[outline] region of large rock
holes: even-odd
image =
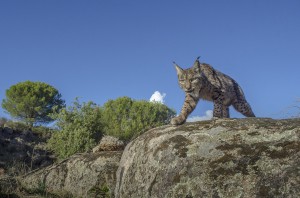
[[[164,197],[177,198],[226,197],[230,198],[235,197],[288,197],[292,198],[300,197],[300,119],[281,120],[263,119],[254,118],[252,119],[229,119],[206,121],[185,124],[177,127],[171,126],[165,126],[148,131],[127,145],[123,154],[117,173],[117,182],[115,190],[115,198],[149,198]]]
[[[92,153],[80,154],[76,154],[61,162],[39,170],[30,173],[18,179],[22,188],[26,189],[27,192],[34,192],[42,187],[46,192],[60,196],[65,195],[69,195],[72,197],[113,197],[116,179],[116,171],[118,167],[122,152],[118,151],[109,151],[105,152]]]

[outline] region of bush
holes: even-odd
[[[104,134],[116,137],[126,141],[128,141],[149,129],[169,123],[171,118],[175,115],[175,111],[162,104],[143,101],[136,101],[127,97],[123,97],[115,100],[109,100],[102,108],[91,102],[80,104],[76,98],[76,100],[71,107],[62,109],[59,113],[54,114],[53,117],[57,120],[56,125],[58,127],[58,131],[54,132],[48,142],[48,146],[61,160],[73,154],[79,152],[86,152],[91,150],[99,141]]]
[[[175,115],[175,111],[162,104],[145,101],[136,101],[131,99],[127,97],[122,97],[115,100],[110,100],[104,104],[103,115],[103,119],[105,124],[104,131],[106,135],[114,136],[126,141],[130,140],[135,137],[139,135],[145,131],[151,128],[167,124],[169,123],[171,118]]]
[[[50,138],[51,137],[53,133],[57,131],[57,129],[54,129],[50,127],[40,126],[36,126],[32,128],[32,130],[33,134],[34,134],[41,138],[45,140]]]
[[[60,130],[53,133],[52,137],[48,140],[48,147],[61,159],[68,157],[75,153],[80,152],[86,152],[92,149],[99,141],[102,135],[103,126],[101,116],[102,118],[102,109],[98,106],[92,102],[80,104],[77,99],[76,99],[72,106],[68,108],[63,108],[60,112],[53,115],[53,116],[57,121],[56,125]]]

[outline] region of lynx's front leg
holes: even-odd
[[[198,99],[196,99],[192,96],[190,94],[186,94],[185,100],[181,111],[180,115],[172,119],[171,122],[172,125],[179,125],[184,124],[189,114],[195,109],[196,105],[197,105]]]

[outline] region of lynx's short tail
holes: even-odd
[[[243,101],[238,101],[233,104],[233,106],[236,110],[242,114],[247,117],[256,117],[252,110],[250,105],[249,104],[246,100],[241,100]]]

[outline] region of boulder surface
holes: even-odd
[[[165,126],[153,129],[143,134],[127,145],[121,159],[117,174],[115,193],[115,198],[156,198],[167,197],[174,198],[229,197],[300,197],[300,119],[278,120],[255,118],[245,119],[223,119],[190,123],[179,126]]]
[[[116,180],[116,171],[118,167],[122,152],[118,151],[107,151],[105,152],[76,154],[65,160],[59,163],[54,164],[45,168],[34,171],[18,179],[21,186],[23,188],[28,192],[34,192],[41,189],[46,192],[63,197],[113,197]]]

